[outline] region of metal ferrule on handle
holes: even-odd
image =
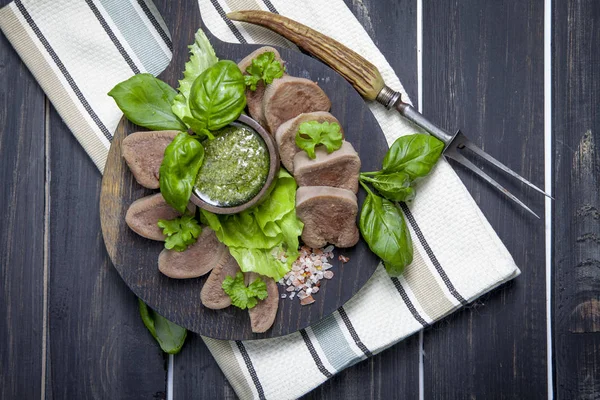
[[[409,104],[405,103],[401,100],[401,93],[395,91],[387,86],[385,86],[375,100],[384,105],[387,109],[397,108],[395,109],[403,116],[410,121],[424,129],[435,137],[444,142],[447,147],[452,142],[454,135],[440,128],[431,122]]]

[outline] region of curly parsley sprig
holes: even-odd
[[[242,272],[237,272],[235,279],[228,275],[223,282],[222,287],[225,292],[232,300],[232,305],[242,309],[251,308],[255,307],[259,300],[264,300],[268,295],[266,284],[260,277],[253,281],[250,285],[246,286],[244,280],[244,276]]]
[[[265,52],[253,59],[251,65],[247,67],[246,71],[247,75],[244,76],[246,86],[249,86],[250,90],[255,91],[258,83],[262,80],[266,84],[271,84],[273,80],[282,77],[285,69],[279,61],[275,59],[275,55],[274,52]]]
[[[324,145],[329,153],[339,149],[342,146],[343,138],[340,125],[334,122],[333,123],[325,122],[320,123],[317,121],[307,121],[300,124],[295,140],[297,146],[306,152],[311,159],[316,158],[315,149],[317,145]]]
[[[187,214],[172,220],[167,220],[159,219],[157,225],[162,229],[163,233],[166,237],[165,244],[165,248],[174,250],[180,252],[185,251],[187,247],[196,242],[198,237],[201,233],[202,229],[200,225],[193,215]]]

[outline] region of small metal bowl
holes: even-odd
[[[196,194],[195,190],[192,191],[191,201],[199,207],[215,214],[235,214],[250,208],[260,203],[270,192],[270,190],[275,182],[275,178],[280,168],[280,159],[276,143],[273,137],[257,122],[243,113],[236,121],[254,130],[263,140],[268,150],[270,167],[265,183],[259,192],[252,198],[245,203],[229,207],[223,207],[210,204],[203,200]]]

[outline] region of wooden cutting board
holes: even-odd
[[[221,339],[242,340],[275,337],[292,333],[317,322],[334,312],[356,294],[372,275],[379,261],[369,250],[362,238],[356,246],[350,249],[335,249],[332,271],[336,274],[332,280],[323,280],[320,292],[314,295],[315,303],[302,307],[298,300],[280,299],[278,312],[273,327],[265,334],[252,334],[247,311],[232,307],[222,310],[211,310],[202,306],[200,299],[201,289],[208,275],[196,279],[177,280],[166,277],[158,271],[157,258],[165,244],[140,237],[128,228],[125,222],[125,214],[130,204],[135,200],[155,192],[144,188],[136,182],[122,158],[120,142],[130,133],[141,130],[124,119],[119,126],[112,142],[104,172],[100,205],[102,230],[107,250],[115,267],[130,289],[152,308],[170,320],[204,336]],[[332,100],[331,113],[339,119],[345,131],[346,139],[351,142],[360,155],[363,172],[379,169],[387,148],[386,140],[376,120],[361,97],[344,78],[319,61],[294,50],[278,49],[286,63],[287,72],[291,75],[310,79],[318,83]],[[192,42],[200,20],[195,6],[192,12],[179,14],[178,21],[171,21],[174,49],[174,61],[160,77],[176,88],[187,57],[187,45]],[[238,61],[260,46],[223,43],[207,33],[218,57]],[[336,258],[342,253],[351,260],[344,265]],[[359,193],[359,207],[364,199],[364,193]],[[284,293],[284,288],[280,286],[280,293]]]

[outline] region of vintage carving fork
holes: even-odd
[[[383,105],[388,109],[394,108],[403,116],[445,143],[444,155],[456,161],[471,170],[533,215],[539,218],[532,210],[505,188],[476,166],[461,154],[461,149],[468,149],[493,165],[548,197],[552,197],[478,147],[459,131],[453,134],[437,126],[428,120],[410,105],[402,101],[401,94],[388,87],[384,82],[379,71],[374,65],[352,50],[335,40],[291,19],[270,12],[250,10],[233,12],[226,15],[232,20],[256,24],[270,29],[280,34],[303,49],[327,64],[347,79],[366,100],[375,100]]]

